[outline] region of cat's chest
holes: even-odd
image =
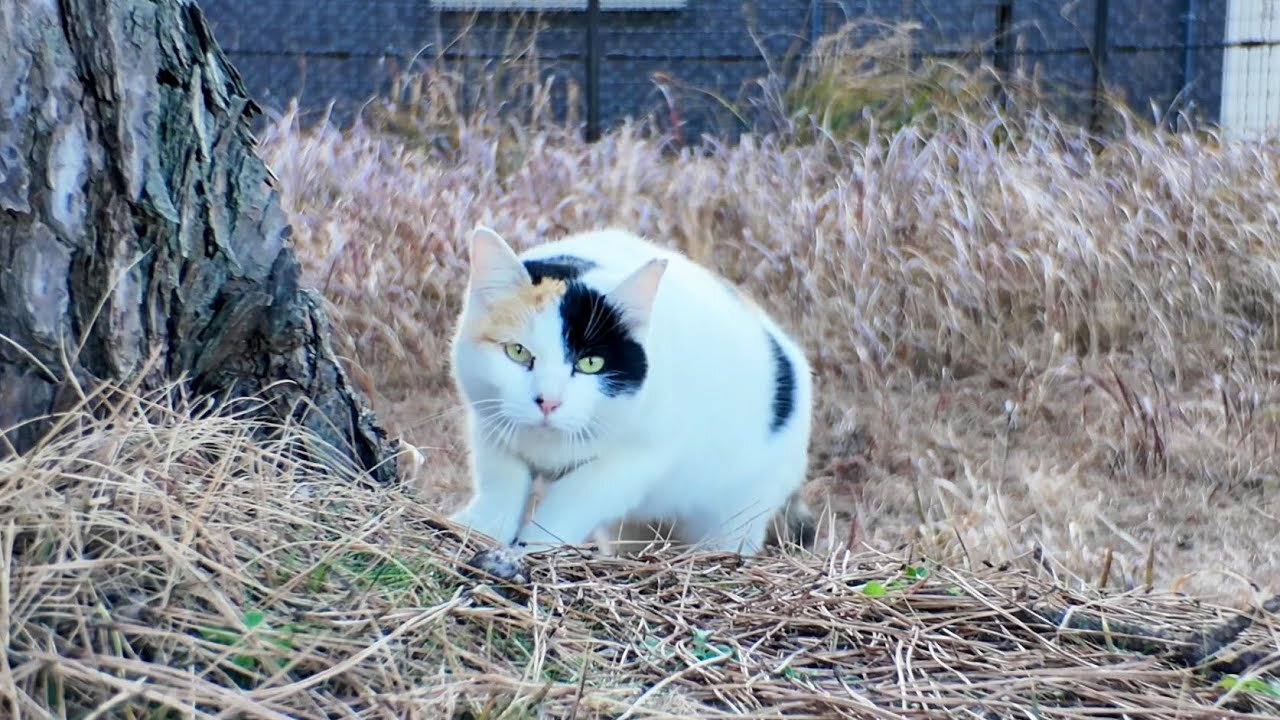
[[[530,429],[518,434],[514,440],[512,450],[536,472],[548,479],[556,479],[571,470],[597,457],[601,449],[597,442],[579,439],[572,441],[559,433]]]

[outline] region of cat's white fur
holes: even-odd
[[[456,522],[527,550],[586,542],[599,527],[623,519],[675,519],[680,538],[706,548],[751,553],[761,550],[770,520],[804,482],[811,425],[811,370],[803,351],[774,320],[716,275],[683,255],[616,228],[577,234],[530,249],[518,257],[497,234],[481,226],[471,235],[471,280],[453,345],[452,371],[467,408],[474,496],[453,518]],[[519,260],[565,255],[585,258],[597,264],[579,279],[626,306],[648,357],[648,375],[638,393],[609,399],[598,392],[594,376],[572,375],[564,355],[558,302],[531,313],[508,341],[524,344],[539,360],[531,370],[509,359],[498,344],[476,341],[474,334],[492,305],[531,282]],[[782,346],[794,369],[794,408],[786,426],[770,432],[775,369],[767,332]],[[554,477],[528,523],[522,523],[535,472]],[[550,392],[563,399],[547,427],[533,397]]]

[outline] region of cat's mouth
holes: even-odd
[[[561,418],[550,418],[544,417],[524,426],[526,432],[541,441],[558,441],[575,434],[578,429],[576,425]]]
[[[525,429],[547,435],[565,432],[551,417],[542,417],[524,425]]]

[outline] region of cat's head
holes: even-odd
[[[612,415],[623,408],[642,388],[648,372],[646,338],[652,308],[667,261],[655,259],[640,267],[604,293],[575,280],[565,267],[548,262],[524,264],[506,242],[491,230],[480,226],[472,235],[470,245],[470,275],[466,301],[454,345],[454,373],[477,412],[515,427],[549,427],[570,435],[590,435],[607,429]]]

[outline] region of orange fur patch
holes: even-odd
[[[529,318],[562,298],[568,287],[563,280],[551,278],[542,278],[538,283],[524,287],[510,295],[493,303],[488,313],[477,319],[473,336],[477,341],[498,344],[512,341],[513,336],[517,331]]]

